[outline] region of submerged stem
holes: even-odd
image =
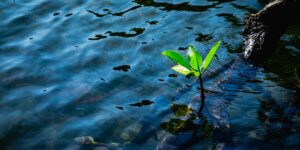
[[[198,114],[200,114],[205,104],[205,99],[204,92],[203,81],[201,75],[199,76],[200,84],[201,92],[200,90],[201,94],[201,104],[200,108],[198,112]]]

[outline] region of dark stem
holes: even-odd
[[[201,113],[203,108],[205,104],[205,99],[204,92],[203,81],[201,75],[199,76],[200,84],[201,92],[200,90],[201,94],[201,105],[199,110],[198,113],[199,115]]]

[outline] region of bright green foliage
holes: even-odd
[[[180,65],[181,65],[188,69],[189,70],[191,70],[190,66],[186,59],[180,54],[174,51],[164,51],[162,54],[166,56],[172,60]]]
[[[219,42],[214,45],[214,47],[210,50],[203,63],[202,61],[202,57],[194,47],[195,46],[190,45],[187,53],[188,61],[180,54],[174,51],[164,51],[162,54],[166,56],[178,64],[180,64],[173,67],[171,68],[174,70],[182,74],[187,75],[192,74],[196,77],[198,77],[203,74],[208,67],[212,60],[221,42],[220,40]]]
[[[206,57],[204,62],[203,63],[204,71],[205,71],[211,62],[219,46],[221,42],[220,40],[219,42],[215,44],[215,45],[210,51]]]
[[[177,65],[173,67],[172,68],[172,69],[182,74],[187,75],[188,75],[194,72],[194,71],[189,70],[181,65]]]
[[[195,70],[198,71],[200,68],[202,64],[202,58],[200,54],[196,50],[194,47],[195,46],[190,45],[188,49],[187,55],[190,62],[191,67]]]

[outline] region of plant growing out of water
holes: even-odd
[[[204,61],[202,63],[202,58],[198,51],[197,51],[193,45],[188,46],[187,56],[188,60],[185,59],[182,55],[177,52],[173,51],[165,51],[161,53],[164,55],[179,65],[177,65],[172,67],[172,69],[186,76],[191,75],[195,77],[198,77],[200,81],[201,92],[201,96],[202,100],[201,103],[201,107],[199,111],[203,109],[204,103],[204,90],[203,85],[202,74],[206,71],[212,60],[221,42],[222,41],[218,41],[214,46],[207,55]]]

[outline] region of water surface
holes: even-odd
[[[243,40],[240,34],[243,28],[243,19],[247,14],[254,13],[263,8],[264,4],[256,0],[131,0],[67,0],[63,1],[53,0],[32,1],[28,0],[3,0],[0,4],[0,149],[95,149],[100,147],[88,147],[75,144],[73,139],[77,137],[90,136],[117,149],[154,149],[167,146],[190,149],[296,149],[300,145],[299,98],[300,68],[299,24],[290,28],[280,41],[278,51],[271,59],[261,66],[254,66],[240,59],[239,55],[243,50]],[[187,45],[193,44],[204,57],[212,47],[219,40],[223,41],[204,79],[204,84],[206,91],[206,104],[201,118],[194,117],[187,106],[196,109],[200,102],[194,99],[199,93],[197,80],[179,75],[170,69],[174,64],[160,53],[165,50],[176,50],[185,55]]]

